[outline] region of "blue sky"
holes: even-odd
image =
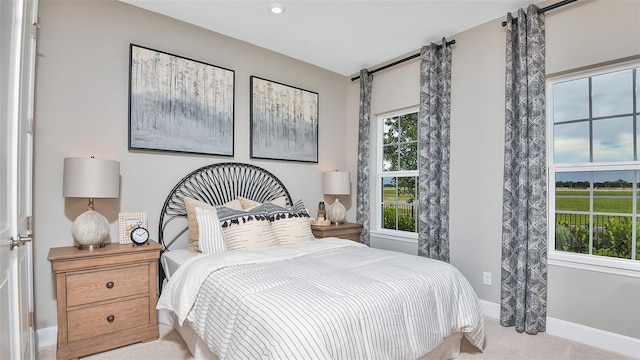
[[[589,162],[589,121],[568,123],[561,122],[589,119],[589,84],[588,79],[579,79],[553,84],[554,140],[554,162],[559,163],[572,163]],[[593,160],[599,162],[624,161],[634,161],[633,145],[634,137],[634,121],[632,116],[620,116],[618,117],[592,121],[593,155]],[[628,115],[634,111],[633,80],[633,70],[623,70],[592,77],[592,93],[593,117]],[[636,91],[636,106],[640,108],[640,91]],[[640,82],[640,69],[636,73],[636,87]],[[640,124],[636,124],[639,129]]]

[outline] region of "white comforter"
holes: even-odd
[[[452,266],[443,262],[395,252],[373,249],[351,241],[330,238],[292,245],[253,250],[243,250],[196,257],[181,266],[164,289],[158,303],[158,309],[173,311],[181,324],[187,319],[212,352],[222,359],[272,358],[281,359],[416,359],[435,349],[449,334],[463,332],[471,343],[482,350],[484,342],[484,326],[481,308],[475,293],[466,279]]]

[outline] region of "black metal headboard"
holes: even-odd
[[[292,205],[292,199],[287,189],[277,177],[265,169],[249,164],[228,162],[208,165],[192,171],[178,182],[167,196],[160,214],[158,240],[163,247],[161,252],[169,251],[170,246],[188,230],[188,225],[186,209],[183,198],[186,196],[215,206],[224,204],[235,199],[239,196],[258,202],[266,202],[285,196],[288,207]],[[161,261],[159,261],[159,289],[162,290],[165,274]],[[172,224],[169,239],[166,238],[168,226]]]
[[[178,219],[186,219],[187,215],[183,197],[189,197],[215,206],[224,204],[235,199],[239,196],[258,202],[265,202],[285,196],[288,207],[292,205],[291,197],[287,189],[279,179],[267,170],[250,164],[229,162],[208,165],[192,171],[178,182],[167,196],[160,214],[159,223],[159,241],[163,246],[162,252],[167,251],[171,245],[189,229],[187,222],[176,231],[174,236],[170,239],[165,239],[165,232],[169,224]]]

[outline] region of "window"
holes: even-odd
[[[638,89],[640,82],[640,62],[573,74],[548,80],[548,117],[550,138],[548,142],[549,186],[549,259],[616,269],[640,270],[640,97]]]
[[[418,140],[418,109],[386,114],[378,116],[378,143],[382,145],[378,147],[377,163],[376,196],[377,207],[376,218],[376,231],[413,238],[417,238],[418,186],[417,152]]]

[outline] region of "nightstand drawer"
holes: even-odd
[[[148,264],[135,266],[70,275],[66,277],[67,285],[67,307],[118,298],[126,296],[145,293],[149,292]]]
[[[148,296],[135,299],[92,307],[69,311],[67,312],[68,324],[68,341],[72,342],[119,331],[150,324],[150,309]]]

